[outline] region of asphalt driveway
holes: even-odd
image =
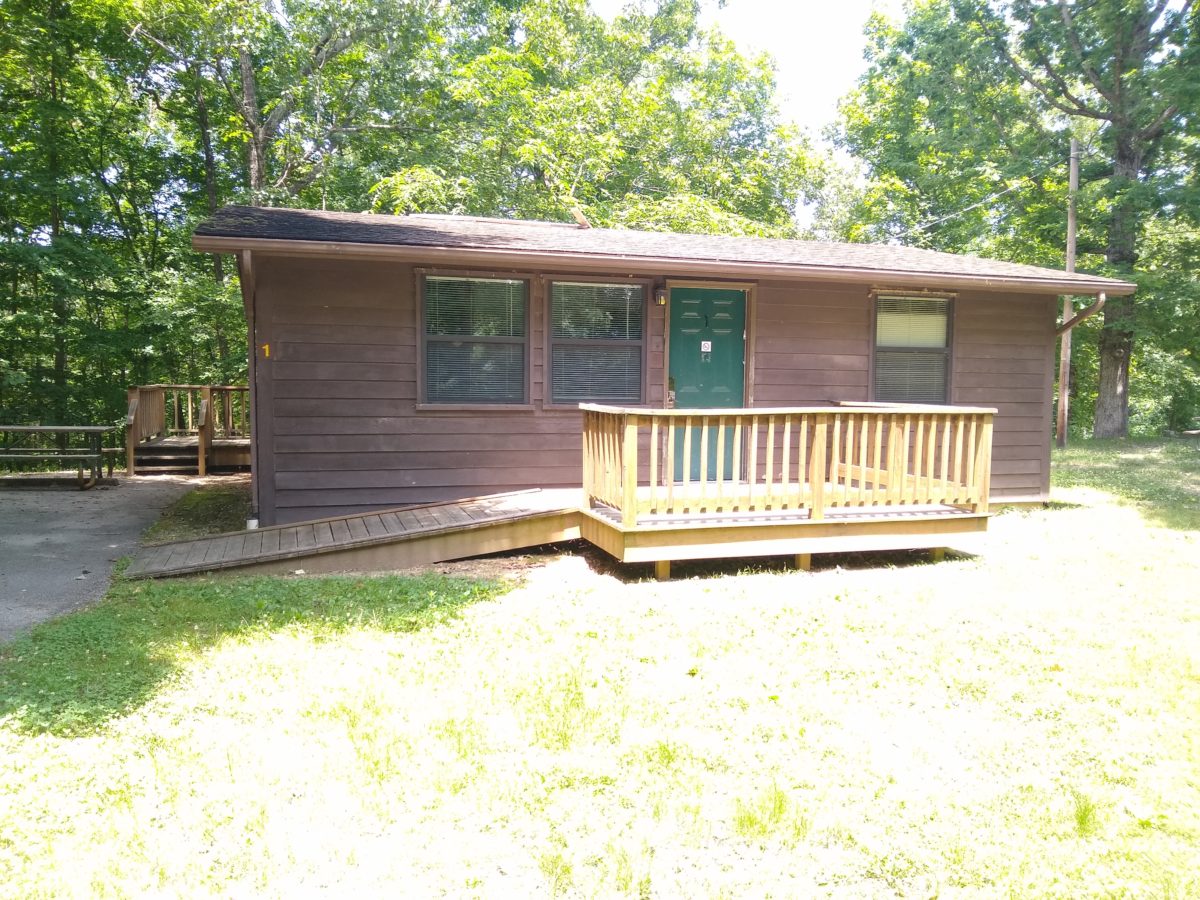
[[[117,487],[101,486],[91,490],[14,488],[0,486],[0,644],[8,641],[36,624],[102,598],[109,585],[114,561],[134,551],[144,530],[159,518],[163,510],[192,487],[182,479],[139,479],[135,481],[121,480]]]

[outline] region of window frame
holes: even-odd
[[[877,396],[877,356],[879,349],[888,352],[932,353],[935,348],[901,347],[878,347],[879,299],[909,299],[946,301],[946,345],[941,351],[946,359],[945,378],[945,399],[916,405],[953,405],[953,375],[955,319],[955,310],[957,303],[957,293],[947,292],[876,289],[870,293],[871,310],[870,329],[870,360],[868,394],[870,402],[883,402],[904,405],[906,401],[879,400]]]
[[[415,307],[415,321],[417,340],[417,401],[414,408],[418,411],[499,411],[532,410],[532,377],[533,373],[532,344],[535,309],[534,286],[537,279],[532,273],[425,268],[415,267],[414,271],[416,300]],[[480,280],[521,281],[525,286],[525,335],[520,339],[491,336],[471,336],[465,339],[478,342],[505,344],[520,344],[523,350],[524,368],[522,380],[523,401],[519,403],[445,402],[428,399],[428,360],[427,347],[431,336],[435,343],[443,340],[442,336],[426,334],[426,284],[429,277]]]
[[[600,276],[556,273],[543,275],[540,280],[541,295],[544,299],[543,382],[543,408],[549,410],[578,410],[579,403],[588,402],[622,406],[646,406],[649,386],[649,338],[650,308],[654,301],[654,279],[642,277]],[[614,286],[640,286],[643,292],[642,337],[640,341],[558,338],[554,337],[553,287],[554,283],[592,284]],[[640,345],[641,375],[639,387],[639,399],[634,403],[628,402],[617,404],[607,401],[555,402],[553,362],[555,345],[572,346],[623,346]]]

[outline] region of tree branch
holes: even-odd
[[[1063,95],[1070,103],[1065,102],[1057,97],[1047,86],[1039,81],[1030,70],[1020,63],[1007,47],[1002,45],[1001,51],[1013,69],[1053,107],[1069,115],[1076,115],[1104,121],[1112,121],[1112,116],[1086,106],[1068,90],[1063,90]],[[1053,72],[1046,62],[1047,74],[1062,88],[1062,79]]]
[[[1105,87],[1097,71],[1089,62],[1075,23],[1073,15],[1066,0],[1058,0],[1061,15],[1066,31],[1068,41],[1078,57],[1082,70],[1095,89],[1110,103],[1115,105],[1114,97]],[[1168,0],[1160,0],[1163,4]]]
[[[1179,111],[1179,107],[1175,104],[1171,104],[1162,110],[1162,112],[1148,125],[1137,133],[1137,139],[1141,142],[1150,142],[1161,136],[1167,122],[1173,116]]]
[[[181,66],[186,68],[190,61],[186,59],[178,50],[153,35],[146,29],[142,23],[137,23],[129,34],[129,38],[133,40],[140,37],[157,46]]]
[[[1145,42],[1147,55],[1157,52],[1162,47],[1166,40],[1175,30],[1174,28],[1164,28],[1156,33],[1148,33]],[[1193,0],[1186,0],[1177,12],[1179,23],[1187,20],[1188,13],[1193,5]],[[1158,19],[1167,6],[1161,1],[1155,9],[1153,14],[1148,20],[1150,29]]]
[[[1036,59],[1058,90],[1061,95],[1085,115],[1081,110],[1092,110],[1098,118],[1111,119],[1115,116],[1115,111],[1111,114],[1095,110],[1083,100],[1074,94],[1066,80],[1054,67],[1053,63],[1041,48],[1035,48]]]
[[[378,30],[383,25],[360,29],[335,39],[332,31],[328,32],[317,43],[312,52],[312,59],[297,73],[294,84],[298,87],[330,61],[340,55],[364,37]],[[295,87],[285,92],[265,120],[263,126],[265,133],[273,133],[294,110],[299,98],[298,89]]]

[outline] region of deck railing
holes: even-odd
[[[913,505],[947,505],[987,512],[990,474],[993,409],[943,406],[860,404],[827,407],[657,410],[583,404],[583,483],[587,500],[617,510],[625,527],[632,527],[645,515],[807,510],[809,519],[822,519],[830,507],[885,507]]]
[[[138,444],[164,436],[185,436],[196,435],[198,444],[198,465],[200,475],[206,474],[207,453],[214,440],[248,437],[250,432],[249,390],[247,386],[216,385],[153,384],[134,387],[128,390],[128,406],[126,424],[126,449],[128,474],[133,475],[136,471],[134,452]]]

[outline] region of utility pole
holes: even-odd
[[[1068,424],[1070,381],[1071,346],[1071,331],[1067,330],[1061,337],[1059,376],[1059,390],[1056,427],[1056,447],[1066,448]],[[1066,248],[1066,272],[1075,272],[1077,223],[1076,212],[1076,200],[1079,184],[1079,146],[1076,138],[1071,138]],[[1074,312],[1072,297],[1063,296],[1063,322],[1069,322]]]

